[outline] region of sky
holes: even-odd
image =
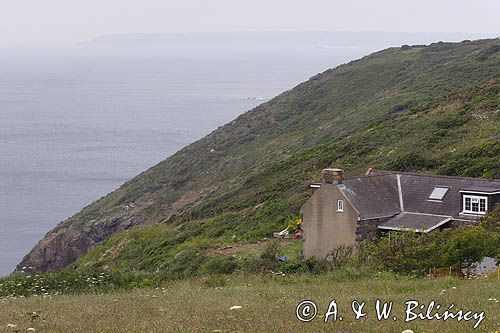
[[[277,30],[282,31],[307,31],[311,30],[334,31],[436,32],[500,33],[500,0],[352,0],[348,1],[328,0],[0,0],[0,44],[39,44],[72,43],[88,40],[104,34],[131,33],[157,33],[180,32],[261,31]]]

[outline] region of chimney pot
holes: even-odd
[[[339,184],[343,183],[344,177],[344,172],[342,169],[334,168],[323,169],[323,180],[325,183],[334,184]]]

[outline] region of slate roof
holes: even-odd
[[[339,188],[358,212],[362,220],[366,219],[382,217],[388,217],[400,213],[396,175],[389,175],[385,176],[377,176],[346,178],[342,184],[338,185]]]
[[[477,216],[465,215],[460,215],[461,205],[461,197],[460,190],[475,188],[489,188],[489,190],[500,188],[500,180],[457,177],[415,173],[378,170],[371,170],[367,175],[358,177],[346,178],[343,183],[338,185],[339,188],[358,212],[361,219],[367,219],[379,217],[389,217],[404,212],[437,215],[451,217],[458,220],[473,220],[478,218]],[[427,200],[436,186],[449,188],[442,200]],[[397,177],[400,177],[403,207],[400,207]]]
[[[445,224],[452,220],[451,216],[433,215],[414,213],[403,212],[397,215],[382,223],[378,227],[379,229],[388,230],[408,231],[412,231],[426,233],[432,231],[440,226]]]

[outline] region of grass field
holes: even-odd
[[[466,280],[449,277],[437,278],[410,278],[384,274],[354,273],[350,271],[340,271],[324,275],[274,276],[237,275],[173,282],[160,288],[135,290],[108,294],[87,294],[5,299],[0,299],[0,332],[26,332],[30,327],[39,332],[227,332],[401,332],[407,328],[417,332],[472,332],[475,321],[456,321],[416,320],[408,323],[404,323],[405,301],[413,299],[427,305],[433,299],[445,309],[453,302],[457,308],[479,312],[485,311],[485,317],[476,332],[495,332],[500,330],[500,281],[496,275],[472,280]],[[318,317],[309,323],[302,323],[295,316],[295,309],[298,303],[305,299],[314,300],[318,307]],[[377,298],[394,303],[390,319],[386,321],[376,320],[374,303]],[[332,316],[327,324],[323,322],[325,312],[332,298],[336,300],[342,321],[333,322]],[[351,306],[352,300],[365,301],[366,317],[355,322]],[[230,310],[234,305],[242,308]],[[391,319],[395,315],[398,321]]]

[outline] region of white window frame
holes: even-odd
[[[488,210],[488,197],[484,196],[470,195],[463,194],[463,213],[469,214],[484,215],[485,215]],[[472,202],[477,200],[478,206],[478,211],[473,211],[472,208]],[[484,211],[480,211],[480,200],[484,200],[485,202],[485,209]],[[471,199],[471,209],[467,210],[466,207],[466,199]]]
[[[335,211],[340,212],[344,212],[344,201],[341,199],[337,199],[337,210]]]

